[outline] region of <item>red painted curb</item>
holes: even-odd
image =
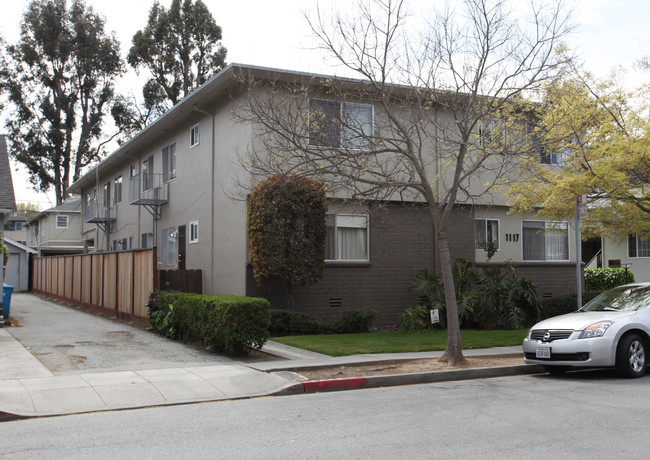
[[[353,389],[362,387],[367,385],[367,378],[363,377],[358,377],[354,378],[346,378],[326,380],[322,380],[306,381],[302,382],[305,392],[323,391],[341,389]]]

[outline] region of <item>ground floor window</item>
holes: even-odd
[[[568,222],[522,221],[523,260],[538,261],[565,261],[569,259],[568,248]]]
[[[475,219],[475,249],[483,249],[487,250],[487,246],[489,242],[493,242],[497,251],[499,248],[499,221],[494,219]]]
[[[628,256],[632,258],[643,257],[650,257],[650,236],[647,238],[640,237],[635,234],[631,235],[628,235]]]
[[[326,260],[333,261],[369,261],[369,219],[367,215],[328,214],[327,219],[326,254]]]

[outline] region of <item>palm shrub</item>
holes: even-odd
[[[542,309],[537,290],[531,281],[518,275],[512,264],[507,264],[503,267],[487,267],[477,271],[471,263],[463,259],[458,259],[454,269],[454,279],[461,327],[493,328],[499,326],[510,328],[519,328],[532,324],[540,318]],[[419,299],[421,305],[403,311],[400,316],[400,327],[404,330],[416,330],[430,327],[428,313],[429,308],[439,308],[444,313],[444,292],[440,275],[434,275],[424,269],[417,272],[411,287],[411,294]],[[440,318],[445,318],[444,314]]]

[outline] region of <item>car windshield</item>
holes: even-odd
[[[580,311],[637,311],[645,308],[650,305],[650,286],[628,286],[624,287],[620,287],[609,290],[599,295],[584,306]]]

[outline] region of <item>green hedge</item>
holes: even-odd
[[[199,340],[206,348],[222,352],[230,352],[236,355],[246,354],[254,349],[260,350],[270,335],[268,329],[270,324],[269,303],[266,299],[225,295],[204,295],[158,291],[151,294],[148,306],[149,312],[149,322],[153,328],[163,335],[174,339],[187,340]]]
[[[622,285],[635,282],[634,276],[632,272],[623,268],[596,268],[592,269],[585,269],[584,273],[586,290],[603,291]]]
[[[321,320],[314,316],[303,312],[277,309],[278,310],[271,310],[271,324],[269,329],[272,336],[309,335],[339,333],[358,333],[369,332],[371,324],[375,319],[377,315],[376,311],[369,309],[354,309],[343,312],[341,320],[335,323],[327,321]]]

